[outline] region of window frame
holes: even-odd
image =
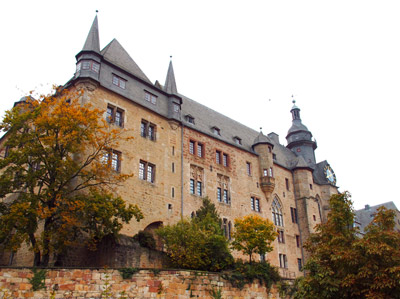
[[[251,176],[252,174],[252,167],[251,162],[246,161],[246,171],[248,176]]]
[[[291,212],[291,216],[292,222],[293,223],[297,224],[298,222],[298,220],[297,209],[292,207],[290,208]]]
[[[146,181],[153,184],[155,183],[155,176],[156,168],[155,164],[153,164],[143,160],[140,160],[139,163],[139,176],[138,176],[140,180]],[[149,175],[149,171],[150,173],[150,178]],[[143,168],[141,167],[143,164]],[[148,170],[151,169],[151,171]]]
[[[148,139],[152,141],[156,141],[156,137],[157,127],[156,125],[144,119],[141,120],[140,131],[140,136],[144,138]],[[152,133],[149,132],[151,131]]]
[[[127,80],[113,73],[112,76],[112,84],[120,88],[125,90],[126,89],[127,81]]]
[[[284,227],[283,214],[282,209],[283,209],[281,204],[279,200],[275,197],[272,203],[271,207],[272,213],[272,217],[274,224],[274,225],[282,227]]]
[[[278,243],[285,244],[285,237],[284,230],[279,229],[277,232],[278,232],[278,238],[277,236],[278,242]]]
[[[111,124],[114,124],[122,128],[124,127],[124,122],[125,110],[116,106],[111,104],[107,104],[106,115],[106,121]],[[120,113],[119,121],[117,123],[116,121],[116,117],[117,113]]]
[[[286,254],[279,253],[279,262],[280,268],[288,269],[288,263]]]
[[[101,158],[103,163],[107,165],[111,170],[117,172],[121,172],[121,168],[122,164],[121,162],[122,160],[121,155],[122,157],[122,153],[119,151],[112,149],[106,149],[106,150]],[[116,161],[116,164],[112,162]],[[116,157],[116,159],[113,158]]]
[[[189,153],[194,156],[201,158],[204,158],[205,156],[205,147],[204,143],[193,139],[189,139]]]
[[[157,100],[158,96],[146,90],[144,90],[145,94],[144,97],[145,101],[146,101],[154,105],[158,104],[157,103]]]
[[[100,67],[100,63],[97,62],[91,59],[83,59],[78,62],[76,66],[76,72],[80,72],[82,70],[88,70],[92,71],[96,73],[99,73]],[[89,63],[88,67],[84,67],[84,63]]]

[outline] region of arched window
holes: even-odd
[[[278,199],[275,197],[272,203],[272,215],[273,221],[276,226],[284,226],[283,219],[282,208],[280,203]]]

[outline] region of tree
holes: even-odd
[[[273,248],[271,244],[277,236],[277,234],[274,229],[272,222],[257,215],[249,215],[239,219],[235,219],[235,231],[233,235],[234,240],[231,245],[233,249],[241,251],[245,254],[249,255],[249,260],[251,264],[252,258],[253,253],[257,253],[263,255],[268,252],[272,251]]]
[[[165,245],[166,251],[170,259],[173,266],[182,268],[203,270],[216,271],[220,271],[230,266],[233,262],[233,258],[229,251],[227,239],[225,237],[221,228],[221,221],[215,207],[208,198],[204,198],[202,207],[197,212],[193,219],[183,219],[174,225],[166,226],[158,230],[157,233],[161,238]]]
[[[298,281],[298,290],[295,297],[300,298],[400,298],[400,233],[394,230],[394,213],[383,208],[378,211],[370,225],[365,229],[365,234],[361,237],[357,228],[353,227],[354,214],[349,194],[346,192],[342,194],[333,195],[330,200],[331,211],[328,216],[328,221],[317,226],[317,230],[304,245],[311,256],[304,267],[307,272],[306,276]]]
[[[128,205],[119,197],[114,196],[114,188],[130,176],[119,172],[117,157],[112,150],[118,146],[119,141],[130,139],[124,136],[125,130],[109,124],[103,117],[103,112],[79,101],[81,95],[79,91],[72,92],[65,89],[56,91],[53,95],[43,96],[38,100],[29,97],[25,102],[21,102],[11,110],[7,111],[0,128],[7,133],[1,138],[8,154],[0,162],[0,195],[3,199],[0,203],[0,242],[13,251],[17,250],[25,241],[35,253],[35,265],[48,265],[50,253],[60,254],[69,246],[74,244],[84,236],[91,248],[95,248],[96,244],[106,234],[117,234],[122,227],[122,222],[128,223],[134,216],[138,222],[143,216],[137,206]]]

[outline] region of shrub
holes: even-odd
[[[133,238],[134,240],[139,242],[140,246],[151,249],[156,249],[156,242],[152,233],[145,231],[139,231]]]

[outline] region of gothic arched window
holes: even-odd
[[[284,226],[283,220],[282,207],[278,199],[275,197],[272,203],[272,215],[273,221],[276,226]]]

